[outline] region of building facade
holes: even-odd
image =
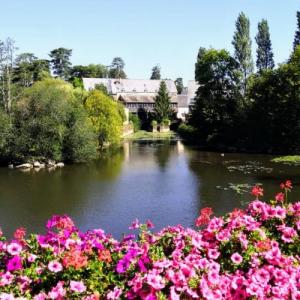
[[[150,80],[142,79],[140,80],[130,79],[95,78],[82,78],[85,90],[93,90],[97,85],[101,85],[105,86],[109,94],[115,99],[121,101],[130,112],[136,113],[141,109],[152,112],[154,108],[155,98],[158,92],[160,86],[161,80]],[[165,80],[170,99],[172,109],[177,113],[177,117],[184,120],[189,111],[190,98],[194,97],[193,93],[195,86],[193,85],[193,81],[189,81],[188,87],[184,90],[182,94],[178,95],[174,81],[170,80]],[[188,88],[192,89],[190,92]]]

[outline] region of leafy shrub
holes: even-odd
[[[130,113],[129,116],[129,121],[131,121],[133,125],[134,129],[135,132],[140,130],[141,128],[141,122],[137,114],[134,114]]]
[[[75,95],[73,87],[63,81],[54,79],[48,79],[37,83],[25,90],[24,94],[17,102],[13,110],[12,126],[13,136],[9,144],[9,150],[11,159],[17,161],[22,161],[33,158],[39,158],[59,160],[65,159],[71,161],[84,161],[96,156],[96,138],[92,127],[82,104],[78,101]]]
[[[122,127],[123,123],[124,113],[124,109],[119,106],[121,105],[112,99],[112,98],[97,90],[93,90],[87,98],[85,102],[85,106],[98,138],[99,146],[103,147],[105,143],[114,144],[118,144],[120,141]]]

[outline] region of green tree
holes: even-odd
[[[235,31],[232,43],[234,47],[235,53],[235,58],[239,64],[239,68],[242,76],[242,92],[244,96],[247,89],[247,81],[249,76],[253,71],[253,64],[251,52],[251,44],[252,44],[250,36],[250,21],[242,11],[237,18],[236,25],[236,31]]]
[[[92,158],[90,154],[95,153],[95,143],[96,139],[93,135],[93,130],[83,106],[76,100],[73,87],[63,81],[56,79],[47,79],[49,80],[39,81],[24,91],[24,93],[17,103],[14,109],[13,120],[13,130],[14,138],[10,142],[10,156],[17,161],[24,161],[31,158],[78,161],[83,161]]]
[[[137,114],[129,113],[129,121],[132,122],[134,129],[135,132],[141,129],[141,122]]]
[[[126,79],[127,78],[126,74],[124,70],[125,64],[124,60],[120,57],[115,57],[112,62],[110,67],[111,67],[109,71],[109,77],[112,78]]]
[[[262,19],[262,21],[258,23],[258,32],[255,39],[257,43],[257,59],[256,63],[257,69],[261,72],[262,70],[269,69],[273,69],[274,67],[274,62],[272,48],[270,36],[268,23],[267,20]]]
[[[33,61],[33,80],[34,82],[46,79],[50,79],[51,77],[50,68],[50,64],[49,60],[43,59],[37,59]]]
[[[108,95],[108,90],[106,86],[106,84],[105,86],[102,82],[101,84],[95,84],[95,90],[99,90],[100,91],[106,95]]]
[[[295,34],[293,46],[294,50],[295,50],[298,45],[300,45],[300,11],[297,11],[297,28]]]
[[[8,158],[7,156],[8,154],[8,144],[11,137],[12,139],[11,132],[11,125],[9,117],[7,113],[5,113],[0,107],[0,163]]]
[[[71,73],[71,77],[86,78],[104,78],[107,76],[108,72],[107,67],[101,64],[90,64],[86,66],[81,65],[77,65],[72,67],[71,70],[70,75]]]
[[[154,109],[154,113],[156,121],[159,123],[163,122],[163,121],[168,119],[171,117],[172,113],[170,98],[165,81],[161,81],[158,93],[156,97],[155,98]]]
[[[77,101],[73,99],[70,112],[69,112],[66,124],[66,129],[63,142],[63,160],[73,162],[85,162],[93,159],[97,157],[97,136],[92,123],[84,107]]]
[[[16,65],[14,69],[14,82],[24,87],[28,87],[33,83],[34,77],[34,63],[37,59],[37,57],[32,53],[22,53],[16,57],[15,64]]]
[[[276,153],[281,152],[289,153],[298,152],[300,149],[300,122],[299,118],[300,112],[300,46],[297,46],[288,64],[282,64],[277,70],[268,70],[255,77],[251,82],[248,95],[252,103],[247,113],[247,131],[245,135],[249,137],[247,144],[247,149],[263,152],[272,152]]]
[[[161,72],[160,74],[161,69],[159,65],[157,65],[152,68],[152,73],[150,79],[153,80],[160,80],[161,78]]]
[[[106,143],[113,144],[118,144],[120,141],[122,129],[123,122],[122,117],[120,114],[119,107],[118,103],[112,99],[112,98],[97,90],[93,90],[88,97],[85,102],[85,106],[98,138],[99,146],[102,148]]]
[[[68,79],[70,75],[71,65],[70,58],[72,54],[72,50],[70,49],[62,48],[59,48],[52,50],[49,55],[51,59],[51,63],[53,70],[54,74],[58,76],[60,78],[66,80]]]
[[[211,49],[205,50],[201,48],[201,54],[197,60],[195,77],[200,86],[197,93],[189,121],[189,124],[199,131],[201,141],[213,145],[220,143],[229,142],[234,139],[233,134],[241,107],[239,89],[239,77],[237,73],[237,62],[225,49],[219,50]]]
[[[177,93],[180,94],[182,93],[184,87],[183,84],[183,80],[182,78],[178,78],[175,80],[176,90],[177,88]]]

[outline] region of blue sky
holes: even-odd
[[[196,55],[200,46],[206,47],[225,48],[232,52],[231,43],[237,16],[242,10],[250,18],[251,26],[251,35],[253,39],[253,55],[255,59],[255,39],[257,24],[262,18],[268,19],[276,64],[285,61],[288,57],[292,48],[293,39],[296,27],[296,11],[300,9],[300,4],[299,0],[174,0],[41,0],[0,0],[2,13],[0,20],[0,40],[9,37],[15,39],[20,52],[32,52],[40,58],[48,58],[48,54],[53,48],[64,47],[73,49],[72,64],[79,64],[100,63],[108,65],[114,56],[121,56],[126,62],[125,70],[129,78],[149,78],[153,65],[160,64],[163,78],[172,78],[183,77],[185,81],[194,77],[194,67]]]

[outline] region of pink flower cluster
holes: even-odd
[[[130,228],[139,231],[138,239],[132,234],[126,236],[120,241],[116,241],[99,229],[82,233],[76,228],[72,220],[66,216],[54,216],[47,224],[47,233],[43,235],[32,235],[26,240],[24,228],[17,230],[13,240],[7,241],[4,236],[0,235],[0,299],[83,299],[87,300],[108,299],[143,299],[152,300],[167,299],[171,300],[188,299],[271,299],[276,300],[283,299],[300,300],[300,201],[289,205],[280,194],[270,205],[257,199],[263,194],[262,188],[256,186],[253,195],[257,198],[244,210],[236,210],[223,217],[213,217],[210,209],[203,209],[196,223],[200,226],[207,225],[199,231],[180,226],[168,227],[156,233],[151,233],[152,223],[141,224],[136,220]]]

